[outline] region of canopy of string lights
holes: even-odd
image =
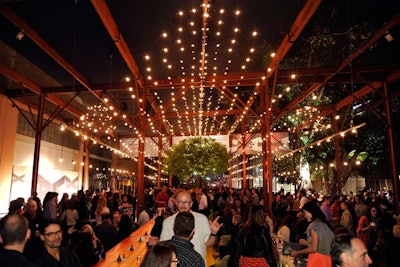
[[[99,0],[83,1],[20,1],[8,0],[0,5],[1,44],[0,85],[2,93],[6,95],[24,112],[37,112],[40,108],[40,100],[43,95],[43,114],[77,135],[91,140],[124,158],[138,159],[139,143],[145,143],[145,157],[158,158],[170,145],[167,140],[172,137],[193,136],[234,136],[234,143],[246,147],[241,149],[230,148],[232,153],[239,155],[245,151],[250,154],[261,154],[256,148],[269,136],[264,129],[269,128],[276,136],[273,151],[283,157],[302,150],[302,146],[293,147],[283,143],[281,133],[300,133],[307,135],[326,132],[320,141],[328,141],[332,137],[363,123],[360,115],[382,104],[382,88],[389,87],[389,98],[394,99],[399,96],[399,26],[400,18],[398,1],[336,1],[332,0],[230,1],[217,0],[189,1],[130,0],[112,1]],[[145,164],[153,168],[160,162],[154,159]],[[334,120],[340,129],[333,129]]]

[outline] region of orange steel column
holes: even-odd
[[[159,132],[158,143],[158,172],[157,187],[160,188],[161,188],[161,180],[162,174],[161,170],[162,166],[161,164],[162,160],[162,156],[163,142],[161,133],[162,129],[162,120],[160,117],[158,127]]]
[[[336,173],[336,177],[338,188],[338,192],[341,192],[342,188],[342,178],[341,163],[340,146],[339,141],[340,141],[339,137],[341,136],[337,135],[334,137],[335,153]],[[336,110],[333,115],[333,121],[334,131],[336,135],[339,131],[338,129],[337,120],[335,119],[336,115]],[[336,192],[331,192],[334,193]]]
[[[83,166],[82,161],[83,163],[84,144],[83,138],[80,138],[79,143],[79,149],[77,157],[76,164],[78,171],[78,178],[80,182],[80,184],[83,184]]]
[[[269,192],[269,176],[268,155],[268,148],[267,139],[268,141],[267,129],[270,128],[267,113],[266,103],[270,103],[268,101],[269,97],[269,93],[267,92],[268,88],[266,85],[264,88],[260,90],[260,100],[261,110],[263,113],[262,119],[264,119],[264,123],[261,123],[261,127],[262,151],[262,165],[263,173],[262,171],[263,179],[263,190],[262,195],[264,202],[264,207],[269,207],[269,198],[268,200]]]
[[[246,166],[246,140],[245,123],[245,119],[243,119],[242,124],[242,132],[241,130],[242,136],[242,188],[247,188],[247,178],[246,173],[247,175]]]
[[[146,136],[145,132],[146,126],[145,110],[146,104],[146,94],[144,88],[138,88],[138,92],[139,96],[142,101],[138,101],[139,105],[139,127],[138,150],[139,148],[138,155],[137,168],[138,172],[137,177],[137,194],[136,194],[138,202],[138,207],[144,206],[144,178],[145,180],[144,173],[144,165],[145,159],[144,155],[145,147],[145,140]]]
[[[263,182],[267,189],[267,203],[263,205],[267,205],[271,215],[272,215],[272,207],[273,197],[272,186],[273,182],[272,163],[272,147],[271,124],[271,114],[272,110],[271,109],[272,103],[271,99],[274,93],[274,88],[272,91],[270,97],[269,87],[269,83],[267,79],[265,86],[265,93],[264,97],[265,101],[266,112],[265,125],[265,136],[263,136],[263,160],[266,160],[265,162],[263,161],[263,177],[266,181]]]
[[[231,189],[232,187],[232,170],[233,164],[232,147],[232,134],[230,134],[228,135],[229,141],[229,184],[228,184]]]
[[[399,180],[397,176],[396,163],[394,148],[393,134],[390,104],[388,92],[387,84],[386,80],[383,85],[384,97],[384,101],[386,117],[386,125],[389,148],[389,153],[391,164],[392,177],[393,181],[394,200],[396,212],[397,214],[399,211],[399,197],[398,186]]]
[[[169,138],[169,148],[171,148],[173,144],[173,138],[171,135]],[[172,185],[172,175],[169,175],[169,184]]]
[[[89,169],[90,147],[90,142],[88,138],[87,140],[83,140],[84,144],[85,152],[84,170],[83,181],[83,188],[84,190],[88,189],[89,179]]]
[[[40,95],[38,110],[38,113],[35,131],[35,143],[34,150],[33,165],[32,180],[31,191],[31,195],[33,195],[33,193],[37,191],[38,175],[39,164],[40,150],[42,132],[43,124],[43,118],[44,110],[45,96],[42,92]]]

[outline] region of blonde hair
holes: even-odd
[[[101,216],[103,212],[103,208],[107,206],[107,201],[105,197],[100,197],[97,203],[96,210],[96,215]]]
[[[81,232],[84,233],[84,232],[88,233],[92,236],[94,235],[94,231],[91,225],[90,224],[86,224],[82,226]]]

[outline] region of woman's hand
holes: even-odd
[[[298,251],[292,250],[290,253],[291,256],[293,257],[297,257],[299,255]]]
[[[308,243],[306,239],[299,239],[299,244],[304,245],[306,245],[307,247]]]

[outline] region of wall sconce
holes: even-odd
[[[16,38],[16,39],[21,40],[23,39],[24,35],[23,31],[21,31],[17,33]]]

